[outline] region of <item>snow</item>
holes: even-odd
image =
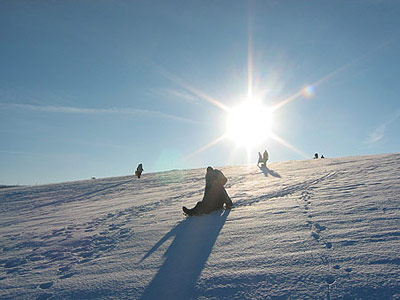
[[[145,174],[139,179],[130,176],[24,187],[0,188],[0,299],[400,299],[400,154],[379,155],[271,163],[266,171],[254,166],[220,167],[228,179],[227,191],[236,206],[231,210],[218,212],[205,216],[185,218],[180,210],[183,205],[191,207],[203,197],[205,168],[201,169]]]

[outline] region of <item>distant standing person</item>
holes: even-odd
[[[258,157],[259,155],[258,160],[257,166],[260,166],[258,165],[263,163],[263,158],[260,152],[258,152]]]
[[[263,154],[263,164],[265,168],[267,163],[267,162],[269,158],[269,155],[266,149]]]
[[[318,159],[318,153],[315,153],[314,158],[314,159]]]
[[[137,168],[135,172],[135,174],[139,179],[141,175],[144,170],[142,164],[143,163],[140,163]]]

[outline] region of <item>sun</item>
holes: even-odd
[[[226,136],[235,142],[239,146],[243,146],[247,148],[252,148],[260,144],[270,137],[272,130],[273,117],[272,110],[264,106],[261,101],[254,99],[250,99],[243,102],[239,105],[229,110],[226,125],[227,127]]]

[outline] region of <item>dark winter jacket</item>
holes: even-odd
[[[135,172],[135,174],[139,179],[141,175],[144,170],[142,166],[142,164],[139,164]]]
[[[222,209],[225,203],[227,208],[232,208],[233,204],[224,187],[227,181],[227,179],[220,170],[214,169],[208,166],[206,177],[206,186],[204,196],[201,202],[199,202],[201,210],[201,213],[208,213],[217,210]]]

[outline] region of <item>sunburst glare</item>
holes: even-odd
[[[269,138],[276,141],[305,158],[308,157],[304,153],[277,135],[272,131],[273,123],[273,112],[283,107],[289,103],[299,98],[311,98],[315,96],[315,88],[321,84],[342,72],[358,62],[359,60],[364,59],[371,54],[360,57],[354,61],[343,66],[297,91],[293,94],[269,108],[264,106],[261,101],[265,98],[266,91],[268,88],[264,86],[260,91],[256,86],[257,95],[262,97],[254,97],[254,86],[253,51],[251,27],[249,23],[247,63],[247,99],[237,107],[231,108],[208,94],[195,88],[162,68],[157,68],[163,75],[200,99],[210,103],[222,110],[227,114],[226,125],[226,132],[211,142],[203,146],[186,156],[187,159],[217,144],[226,139],[230,139],[238,146],[246,148],[248,153],[249,159],[253,150],[258,146],[262,144]]]
[[[264,142],[270,135],[272,128],[273,118],[272,111],[263,105],[261,101],[252,99],[245,101],[238,106],[230,110],[227,117],[227,137],[234,141],[239,146],[244,146],[247,148],[252,148]]]
[[[207,102],[222,110],[222,114],[226,116],[226,128],[222,130],[221,135],[185,156],[186,160],[192,159],[192,157],[224,141],[229,140],[235,143],[238,149],[242,147],[246,149],[248,163],[253,159],[257,148],[272,147],[270,141],[277,142],[281,145],[289,149],[304,158],[309,156],[278,135],[279,129],[273,126],[273,114],[295,100],[314,98],[316,94],[315,89],[324,83],[341,74],[348,69],[373,55],[380,49],[387,46],[390,42],[379,46],[374,49],[325,75],[315,81],[294,90],[295,91],[277,102],[278,93],[281,93],[283,83],[273,78],[272,74],[278,71],[278,76],[281,68],[283,73],[285,68],[281,66],[275,71],[273,65],[267,66],[260,64],[261,59],[254,55],[253,38],[253,25],[254,19],[253,12],[249,9],[248,22],[247,45],[247,99],[236,107],[232,107],[230,102],[225,101],[227,98],[222,101],[212,96],[205,91],[197,88],[180,78],[161,67],[155,66],[158,71],[197,99]],[[269,107],[264,106],[263,103],[268,103]],[[215,132],[210,132],[213,137]],[[273,61],[270,57],[268,61]],[[268,73],[268,77],[264,75]],[[297,83],[301,86],[301,82]]]

